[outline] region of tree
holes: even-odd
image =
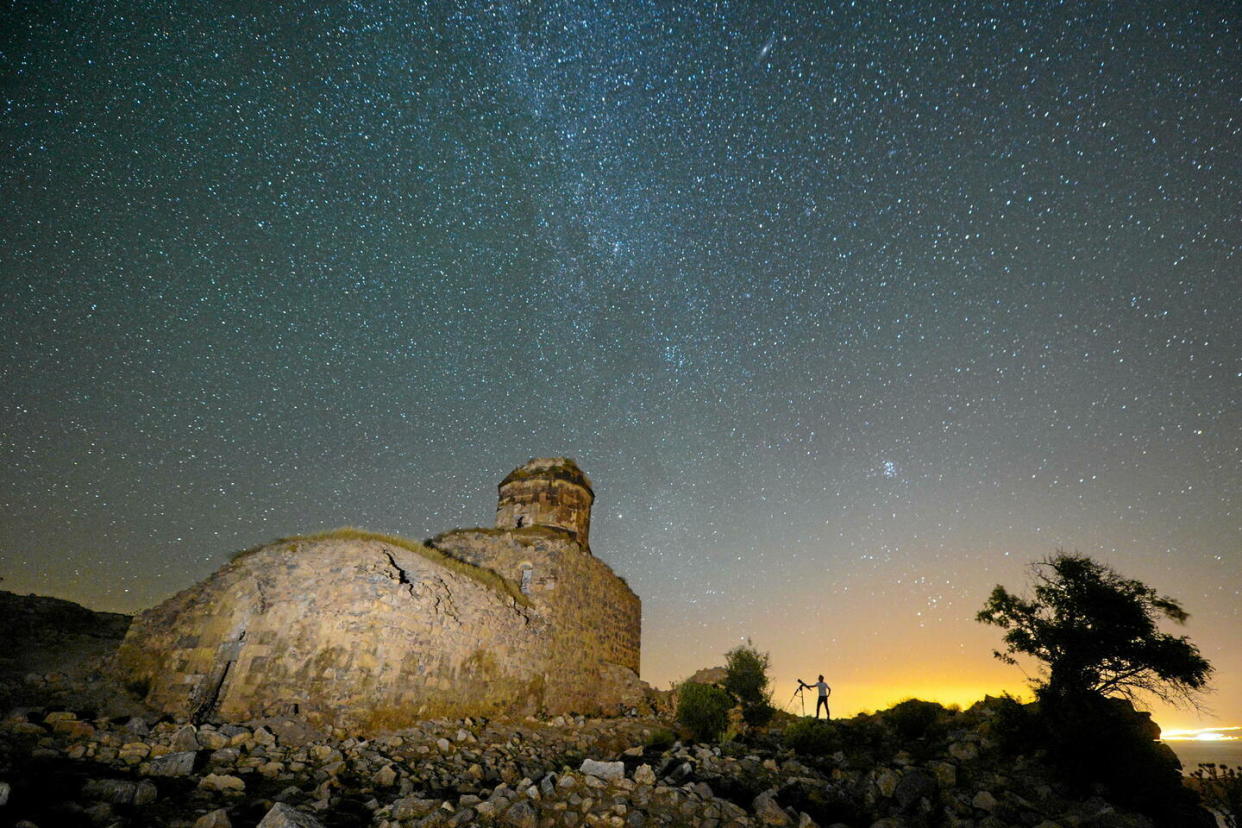
[[[1055,556],[1032,565],[1034,598],[1028,599],[1012,594],[998,584],[976,619],[1005,629],[1005,652],[993,651],[997,659],[1016,665],[1015,654],[1031,656],[1043,663],[1048,679],[1037,687],[1041,695],[1061,699],[1092,695],[1133,697],[1147,692],[1167,702],[1198,706],[1197,693],[1205,689],[1213,669],[1190,639],[1161,632],[1156,623],[1162,618],[1183,624],[1189,616],[1175,599],[1161,595],[1141,581],[1125,579],[1112,569],[1085,556],[1067,554],[1059,550]]]
[[[676,713],[677,720],[688,729],[696,740],[703,741],[716,740],[724,730],[728,721],[728,713],[733,703],[732,699],[726,691],[718,686],[687,681],[678,687],[678,699]]]
[[[752,726],[764,726],[771,720],[775,712],[770,700],[768,669],[769,665],[769,655],[758,651],[748,640],[747,645],[740,645],[726,653],[726,677],[724,687],[741,704],[744,722]]]

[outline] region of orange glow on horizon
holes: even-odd
[[[1221,727],[1183,728],[1165,730],[1161,736],[1161,741],[1197,741],[1208,742],[1231,741],[1242,741],[1242,726],[1225,726]]]
[[[1031,701],[1030,693],[1014,687],[1002,687],[973,684],[958,684],[927,682],[912,682],[899,685],[889,683],[851,683],[839,693],[835,688],[829,703],[834,718],[848,718],[863,713],[869,713],[890,708],[900,702],[912,698],[939,703],[945,707],[956,706],[964,710],[988,696],[999,697],[1007,692],[1023,703]],[[799,715],[803,709],[796,694],[797,682],[794,678],[778,679],[774,683],[773,702],[779,708]],[[814,713],[816,701],[814,689],[803,692],[807,715]]]

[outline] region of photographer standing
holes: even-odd
[[[819,707],[823,707],[825,714],[825,720],[830,719],[828,703],[828,698],[831,693],[831,689],[824,680],[824,676],[820,674],[817,682],[808,684],[799,679],[798,680],[801,689],[808,688],[818,688],[818,699],[816,707],[815,716],[818,720]]]

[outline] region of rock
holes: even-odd
[[[139,763],[150,754],[150,745],[140,742],[126,743],[121,747],[118,756],[120,760],[128,764],[135,765]]]
[[[89,779],[82,788],[83,797],[90,800],[106,802],[112,804],[133,804],[138,783],[129,780],[107,779]]]
[[[725,667],[702,668],[686,680],[687,683],[708,684],[712,684],[723,686],[727,677],[727,671]]]
[[[277,739],[277,743],[286,747],[300,747],[316,740],[320,735],[316,730],[304,721],[298,718],[282,717],[268,720],[265,725]],[[395,746],[399,746],[400,742],[399,738]]]
[[[215,765],[231,765],[238,761],[241,755],[241,751],[234,747],[227,747],[213,751],[210,756],[211,763]]]
[[[24,721],[10,722],[5,724],[5,729],[15,734],[26,735],[41,736],[45,735],[47,731],[41,726],[37,724]]]
[[[193,828],[232,828],[232,824],[228,816],[227,809],[221,808],[212,811],[198,818],[193,824]]]
[[[391,765],[386,765],[373,775],[372,780],[375,784],[381,787],[388,787],[394,784],[397,779],[397,773]]]
[[[394,819],[405,820],[420,818],[429,814],[437,808],[439,804],[436,800],[427,799],[412,796],[399,799],[391,804],[391,814]]]
[[[889,768],[883,768],[878,772],[875,782],[877,788],[881,795],[885,797],[892,797],[901,778],[897,772]]]
[[[666,778],[674,785],[679,785],[693,774],[693,766],[688,762],[683,762],[672,769]]]
[[[200,730],[196,735],[196,738],[202,748],[214,751],[228,747],[229,738],[220,732],[213,730]]]
[[[990,812],[996,809],[999,803],[993,794],[985,790],[977,793],[972,800],[972,806],[977,809]]]
[[[904,773],[893,792],[893,796],[900,808],[904,811],[910,810],[917,806],[920,800],[925,797],[931,799],[936,794],[937,786],[935,778],[928,772],[918,769],[911,769]]]
[[[266,747],[275,745],[276,741],[275,736],[266,727],[260,726],[253,731],[253,739],[255,743]]]
[[[7,804],[11,794],[11,785],[7,782],[0,782],[0,807],[4,807]]]
[[[188,752],[197,751],[202,746],[199,741],[197,728],[191,724],[187,724],[179,729],[174,735],[170,743],[172,750],[179,752]]]
[[[473,808],[467,807],[456,812],[449,818],[445,824],[449,828],[461,828],[478,824],[476,820],[476,812]]]
[[[978,757],[978,749],[975,744],[968,742],[955,742],[949,746],[950,756],[962,762],[971,761]]]
[[[201,779],[198,786],[200,789],[224,793],[235,792],[239,793],[245,791],[245,782],[237,776],[211,773]]]
[[[953,788],[956,784],[956,766],[950,762],[940,761],[933,761],[928,763],[927,767],[935,776],[939,785],[944,788]]]
[[[536,828],[537,822],[537,815],[533,808],[529,803],[523,801],[515,804],[509,808],[504,817],[505,824],[515,826],[515,828]]]
[[[110,826],[115,824],[114,816],[114,811],[111,804],[106,802],[99,802],[83,810],[83,812],[91,822],[97,825],[101,825]]]
[[[177,777],[190,775],[194,769],[196,753],[192,751],[182,751],[155,757],[146,763],[145,775],[161,777]]]
[[[782,826],[792,825],[792,821],[775,800],[775,790],[770,789],[758,795],[753,801],[752,805],[755,812],[755,817],[759,824],[765,825]]]
[[[624,778],[625,771],[623,762],[618,761],[612,762],[607,762],[590,759],[585,759],[580,767],[579,771],[595,777],[612,781]]]
[[[143,718],[135,716],[130,718],[124,726],[124,729],[137,736],[147,736],[150,732],[150,728],[148,724]]]
[[[59,721],[53,724],[52,728],[55,733],[65,736],[70,739],[88,739],[95,735],[96,729],[89,723],[74,719]]]
[[[154,783],[146,779],[142,779],[137,784],[133,800],[133,804],[137,806],[142,806],[147,805],[155,801],[158,797],[158,788]]]
[[[636,768],[633,775],[633,779],[636,783],[646,785],[653,785],[656,781],[656,777],[654,772],[650,765],[644,763]]]
[[[284,803],[276,803],[267,813],[258,824],[257,828],[322,828],[322,823],[310,815],[303,813]]]

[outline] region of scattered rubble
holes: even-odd
[[[168,718],[92,719],[72,712],[17,709],[0,722],[0,818],[8,825],[26,819],[29,826],[140,826],[304,828],[362,825],[396,828],[416,826],[672,826],[940,826],[961,827],[1109,825],[1115,828],[1150,828],[1147,818],[1121,813],[1101,799],[1068,800],[1034,759],[999,762],[991,745],[976,732],[954,733],[945,754],[920,763],[904,751],[867,765],[842,753],[816,760],[798,758],[771,736],[752,745],[646,747],[667,742],[667,723],[655,719],[558,717],[553,720],[436,720],[367,740],[339,731],[311,737],[292,720],[197,726]]]

